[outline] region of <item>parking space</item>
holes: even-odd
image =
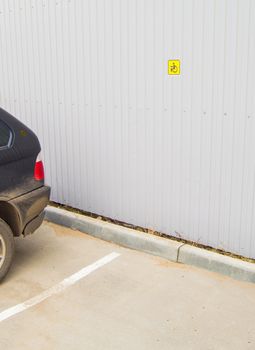
[[[8,349],[124,349],[255,349],[255,285],[238,281],[210,272],[178,264],[168,262],[162,259],[107,243],[78,232],[46,222],[33,236],[16,241],[16,257],[11,271],[0,287],[0,318],[7,310],[21,304],[25,307],[0,321],[0,349]],[[62,283],[75,274],[78,273],[72,283]],[[30,299],[34,300],[38,297],[32,306]]]

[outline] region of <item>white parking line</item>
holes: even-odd
[[[24,302],[5,310],[0,313],[0,322],[1,322],[9,318],[30,308],[40,303],[53,295],[61,293],[64,290],[90,274],[101,267],[109,263],[121,255],[118,253],[114,252],[98,260],[92,264],[82,269],[76,273],[65,279],[61,282],[38,295]]]

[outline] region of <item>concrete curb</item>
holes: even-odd
[[[51,222],[83,232],[106,241],[115,243],[125,247],[141,251],[170,260],[170,261],[182,263],[202,268],[229,276],[236,279],[255,283],[255,264],[251,263],[203,249],[195,247],[190,245],[144,233],[117,225],[64,210],[59,208],[48,206],[46,209],[45,219]]]
[[[178,262],[203,268],[211,271],[220,273],[231,277],[235,279],[252,282],[255,283],[255,264],[244,261],[217,253],[186,244],[181,247],[178,258]]]
[[[168,259],[169,260],[177,262],[178,250],[182,244],[178,242],[161,238],[117,225],[82,215],[73,213],[65,210],[54,207],[47,207],[46,212],[45,219],[51,222],[77,230],[91,235],[98,238],[111,242],[116,243],[122,246],[145,252]]]

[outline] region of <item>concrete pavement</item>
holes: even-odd
[[[147,349],[188,349],[218,350],[225,349],[255,349],[255,284],[237,281],[215,273],[189,266],[173,263],[158,257],[120,247],[97,239],[82,233],[46,222],[33,236],[16,241],[17,250],[14,265],[6,280],[0,286],[0,313],[37,295],[57,284],[64,279],[101,258],[115,251],[121,255],[108,264],[104,265],[65,290],[44,300],[31,308],[0,322],[0,349],[24,350],[37,349]]]

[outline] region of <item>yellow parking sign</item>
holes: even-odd
[[[171,75],[179,75],[180,73],[180,60],[168,60],[168,74]]]

